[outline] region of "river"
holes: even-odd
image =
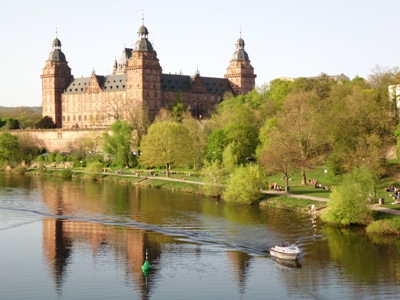
[[[400,239],[372,237],[365,234],[363,228],[339,229],[323,226],[318,219],[306,215],[262,207],[247,207],[227,205],[208,197],[168,190],[147,188],[120,184],[13,175],[0,175],[0,299],[300,299],[398,299],[400,278]],[[270,256],[267,248],[284,240],[297,243],[305,255],[297,262],[278,261]],[[141,268],[146,258],[146,252],[153,269],[145,274]]]

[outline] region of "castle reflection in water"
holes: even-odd
[[[69,272],[68,268],[71,263],[74,250],[84,248],[89,249],[94,259],[105,251],[113,254],[118,258],[120,267],[126,268],[120,271],[130,275],[136,288],[140,292],[143,299],[147,298],[155,281],[162,266],[157,265],[160,260],[162,244],[178,242],[171,238],[142,229],[133,227],[119,226],[115,224],[109,224],[106,219],[104,198],[116,192],[100,190],[104,187],[101,183],[81,183],[81,187],[74,182],[58,182],[40,181],[43,201],[49,209],[49,217],[43,218],[43,247],[44,255],[55,283],[57,291],[62,292],[63,283]],[[234,251],[228,251],[227,254],[233,270],[237,274],[236,281],[239,290],[244,289],[246,278],[246,273],[251,257],[245,253]],[[124,207],[136,218],[132,222],[146,222],[139,211],[144,209],[142,201],[129,201],[128,208]],[[149,277],[143,274],[141,267],[146,257],[146,250],[154,268]],[[141,199],[141,188],[130,187],[128,198]],[[99,216],[99,219],[85,219],[84,212]],[[109,211],[111,217],[113,212]]]

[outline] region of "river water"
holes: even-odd
[[[400,239],[371,237],[366,235],[363,229],[341,230],[324,226],[316,219],[306,215],[261,207],[242,207],[227,205],[207,197],[173,191],[116,184],[85,181],[65,181],[55,178],[44,178],[32,176],[0,175],[0,299],[387,299],[400,297]],[[305,254],[299,262],[278,261],[272,258],[266,249],[284,240],[297,243]],[[153,269],[145,274],[140,269],[147,257]]]

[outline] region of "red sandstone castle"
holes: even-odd
[[[116,119],[126,119],[136,111],[143,111],[147,113],[151,121],[161,108],[174,104],[178,100],[186,105],[194,117],[209,116],[215,107],[221,100],[224,92],[230,92],[236,95],[249,93],[255,86],[255,74],[247,53],[244,48],[245,44],[241,36],[236,43],[236,49],[231,60],[224,78],[202,77],[197,71],[195,76],[167,74],[163,74],[156,52],[148,39],[149,32],[143,24],[138,31],[139,38],[132,49],[128,48],[124,49],[119,62],[115,61],[112,75],[102,76],[92,73],[91,77],[74,78],[65,56],[61,49],[61,41],[56,37],[52,44],[52,50],[41,75],[42,83],[42,116],[50,116],[58,128],[81,128],[102,127],[110,125]]]

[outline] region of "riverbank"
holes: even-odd
[[[176,190],[191,193],[204,194],[202,186],[209,184],[199,180],[195,177],[188,173],[173,174],[179,178],[160,176],[156,176],[151,173],[146,174],[146,170],[140,173],[108,172],[89,172],[85,170],[75,169],[67,169],[72,171],[72,178],[87,178],[92,180],[114,182],[124,184],[131,184],[145,186],[153,188],[162,188]],[[266,196],[259,205],[304,213],[309,213],[310,206],[314,204],[316,215],[320,211],[325,208],[329,199],[315,196],[297,194],[281,191],[276,191],[262,190]],[[57,176],[62,177],[62,174],[66,169],[51,168],[43,169],[32,168],[27,170],[26,174],[49,176]],[[400,210],[393,209],[377,204],[372,204],[371,209],[379,213],[395,215],[400,216]]]

